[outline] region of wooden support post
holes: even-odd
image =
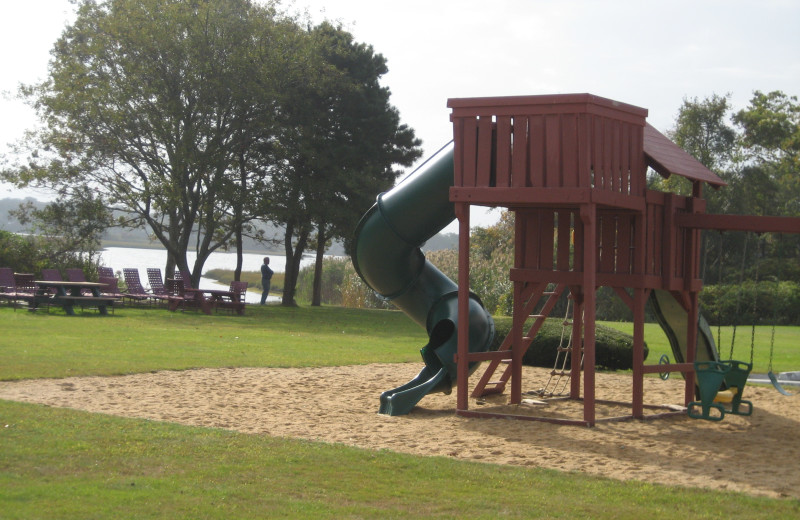
[[[569,288],[572,295],[574,307],[573,308],[572,342],[573,348],[571,355],[570,398],[576,400],[580,398],[582,353],[583,349],[583,293],[573,292],[575,288]]]
[[[524,283],[516,281],[513,284],[514,288],[513,295],[513,305],[512,328],[511,332],[512,336],[512,341],[511,377],[510,404],[520,404],[521,400],[522,386],[521,382],[522,370],[522,359],[524,354],[523,337],[523,327],[527,316],[524,311],[526,302],[524,301],[523,290]]]
[[[596,236],[597,208],[595,204],[586,204],[581,206],[580,213],[584,228],[583,261],[584,330],[584,420],[590,425],[595,425],[595,334],[596,300],[597,241]]]
[[[686,363],[693,363],[696,359],[696,349],[698,334],[699,308],[699,300],[697,291],[689,294],[690,303],[688,315],[687,332]],[[693,370],[685,374],[685,406],[694,400],[695,380],[695,372]]]
[[[468,356],[469,350],[469,274],[470,226],[470,205],[465,203],[456,203],[455,212],[459,222],[459,260],[458,283],[458,324],[457,333],[458,337],[457,352],[457,410],[468,410],[468,388],[469,366]]]
[[[638,287],[634,289],[634,306],[633,310],[634,324],[633,338],[634,342],[634,354],[633,367],[634,377],[632,393],[632,415],[637,418],[642,418],[644,414],[643,409],[644,347],[644,332],[645,310],[649,289]],[[647,254],[646,243],[646,210],[634,218],[635,248],[633,262],[633,274],[644,275],[646,271],[646,258]]]
[[[647,291],[643,288],[634,288],[634,294],[633,317],[634,321],[633,336],[633,377],[632,400],[632,415],[636,418],[643,418],[643,407],[644,351],[644,333],[645,307],[647,296]]]

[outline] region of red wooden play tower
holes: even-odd
[[[752,225],[752,217],[706,218],[703,184],[720,187],[726,183],[645,122],[648,110],[588,94],[448,99],[454,131],[454,184],[449,193],[459,221],[459,325],[457,414],[473,416],[497,415],[468,409],[469,365],[477,361],[489,362],[472,393],[476,396],[503,391],[510,380],[510,404],[522,402],[522,357],[561,293],[568,291],[574,301],[573,337],[583,339],[583,368],[580,355],[571,356],[572,372],[583,376],[571,378],[569,398],[583,402],[583,416],[569,419],[523,416],[519,418],[592,426],[602,419],[645,418],[643,383],[645,374],[669,371],[685,373],[685,403],[692,401],[695,387],[693,365],[697,326],[687,326],[687,363],[644,365],[644,330],[645,306],[650,290],[669,290],[687,311],[689,323],[698,323],[700,232],[701,228],[770,230],[797,232],[798,224],[780,220],[762,220]],[[471,205],[508,208],[515,216],[515,256],[510,278],[513,283],[513,326],[498,352],[468,352],[469,229]],[[610,286],[632,310],[634,318],[633,372],[630,411],[626,416],[597,419],[595,388],[595,291],[600,286]],[[691,197],[653,191],[645,186],[648,165],[663,175],[680,175],[693,183]],[[665,411],[646,416],[660,416],[677,412]],[[542,300],[545,306],[531,315]]]

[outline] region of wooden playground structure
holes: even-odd
[[[800,219],[705,214],[704,185],[719,189],[726,183],[646,122],[648,110],[588,94],[449,99],[454,133],[454,183],[450,193],[459,223],[459,304],[457,370],[457,414],[465,416],[499,416],[589,426],[601,421],[661,417],[682,412],[644,403],[643,381],[646,374],[681,371],[685,378],[684,405],[694,400],[698,308],[701,229],[789,233],[800,233]],[[471,394],[475,397],[504,391],[510,381],[510,404],[519,404],[522,399],[522,358],[562,293],[568,292],[573,302],[572,336],[582,355],[571,355],[571,374],[583,374],[569,379],[569,399],[583,401],[583,416],[569,419],[488,413],[468,409],[470,366],[477,362],[489,362]],[[509,274],[514,289],[512,330],[497,352],[468,352],[468,311],[470,206],[505,207],[515,215],[514,265]],[[629,415],[599,418],[596,413],[595,374],[595,342],[596,288],[610,286],[633,312],[633,372]],[[651,290],[669,291],[688,313],[686,362],[646,365],[644,357],[645,305]],[[664,176],[678,175],[692,182],[692,195],[687,197],[649,190],[645,184],[648,166]],[[645,415],[645,409],[657,411]]]

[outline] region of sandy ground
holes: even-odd
[[[428,395],[409,415],[392,417],[377,414],[380,393],[410,380],[421,369],[421,364],[376,364],[360,366],[300,369],[202,369],[187,371],[167,371],[126,376],[0,382],[0,398],[122,416],[236,430],[250,434],[293,437],[429,456],[444,456],[490,463],[531,466],[587,473],[623,480],[632,479],[674,485],[730,490],[763,496],[800,498],[800,397],[785,397],[770,387],[747,386],[744,397],[755,403],[752,417],[729,415],[721,422],[694,420],[684,415],[647,421],[602,422],[591,428],[519,420],[466,418],[454,415],[456,393]],[[664,381],[656,378],[645,381],[645,403],[652,404],[682,403],[683,382],[679,377]],[[597,398],[630,401],[630,376],[597,374]],[[515,408],[518,413],[583,418],[580,403],[559,401],[546,404],[523,404]],[[541,388],[549,377],[547,369],[525,368],[523,390]],[[485,411],[504,409],[506,395],[470,403],[470,409]],[[630,412],[599,406],[597,417]]]

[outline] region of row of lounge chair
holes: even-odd
[[[122,296],[132,303],[143,305],[165,305],[172,310],[179,308],[189,309],[190,308],[207,310],[212,307],[216,310],[224,309],[243,313],[246,293],[248,286],[248,282],[232,281],[227,291],[219,292],[213,300],[208,301],[192,290],[191,275],[187,271],[176,270],[173,278],[164,278],[160,268],[146,268],[149,290],[145,288],[140,278],[139,268],[124,268],[122,271],[126,289]]]
[[[201,309],[207,312],[210,308],[231,310],[243,314],[245,298],[248,282],[231,281],[228,291],[218,291],[214,298],[208,301],[194,292],[185,289],[192,289],[190,273],[176,270],[173,278],[164,280],[160,268],[147,268],[149,291],[141,282],[138,268],[124,268],[122,272],[126,289],[120,290],[118,279],[110,267],[98,267],[98,281],[105,285],[101,295],[115,298],[119,304],[146,305],[163,305],[173,310],[190,308]],[[32,302],[37,289],[34,275],[15,273],[9,268],[0,268],[0,300],[6,300],[9,304],[26,303]],[[68,281],[83,282],[87,281],[83,270],[78,268],[65,269]],[[51,281],[64,281],[58,269],[43,269],[41,279]]]

